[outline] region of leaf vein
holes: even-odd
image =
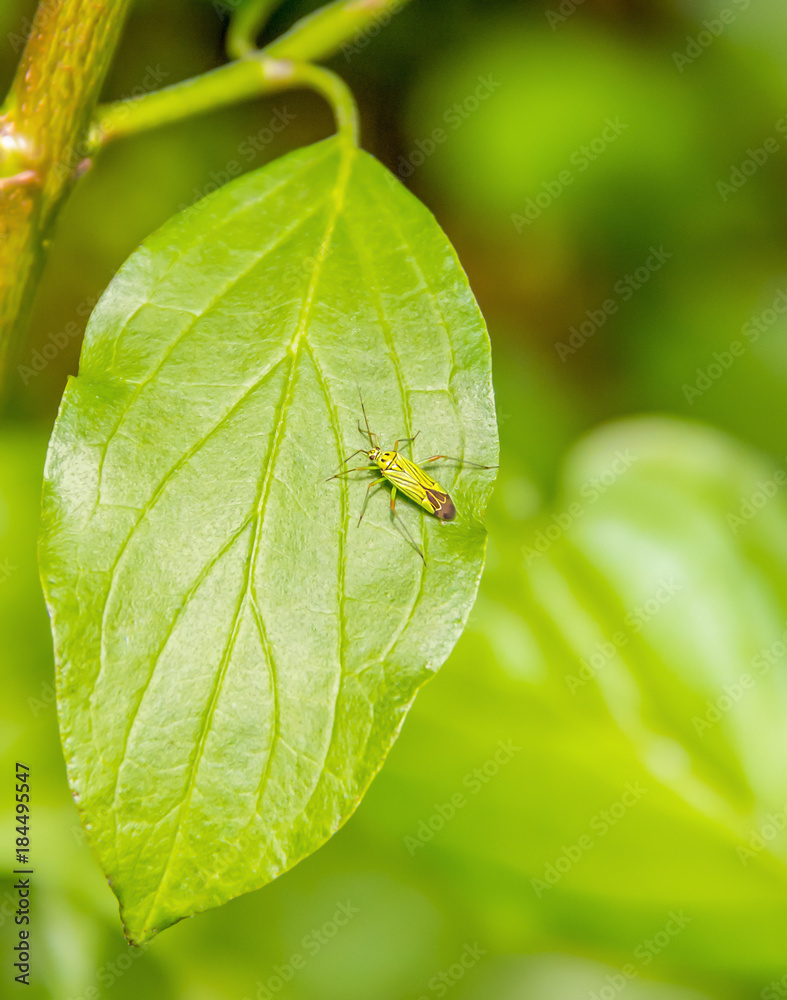
[[[198,314],[194,314],[192,319],[174,339],[148,376],[135,385],[134,389],[127,397],[110,429],[102,448],[97,477],[95,511],[100,506],[101,487],[105,463],[111,442],[117,434],[135,402],[144,390],[161,372],[176,350],[193,331],[198,322],[212,311],[219,298],[230,291],[271,253],[285,244],[300,227],[320,211],[326,202],[320,201],[312,211],[301,217],[260,254],[248,267],[233,276],[231,280],[217,292],[212,301]]]
[[[394,341],[391,325],[385,310],[378,282],[374,280],[376,273],[373,263],[367,264],[357,242],[352,233],[352,226],[348,219],[348,236],[362,272],[368,276],[367,284],[372,294],[377,316],[396,375],[402,398],[406,432],[407,437],[412,437],[412,414],[404,375]],[[403,618],[398,629],[395,630],[392,637],[378,658],[385,671],[385,661],[395,644],[413,619],[424,588],[428,532],[426,531],[425,516],[419,516],[420,540],[424,557],[419,567],[418,585],[407,613]]]
[[[324,263],[343,202],[351,167],[350,158],[354,151],[345,149],[338,171],[333,193],[333,209],[322,241],[316,257],[316,262],[310,280],[310,285],[305,298],[298,328],[291,344],[291,349],[297,358],[301,338],[308,326],[315,293],[321,277]],[[254,815],[259,815],[265,789],[269,780],[273,753],[272,749],[258,787]],[[335,721],[335,701],[331,737]],[[313,353],[309,351],[309,355],[314,365]],[[312,800],[313,790],[306,805]],[[256,601],[256,588],[254,592]]]

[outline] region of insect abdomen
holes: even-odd
[[[440,520],[445,521],[453,520],[456,514],[456,509],[450,497],[447,493],[438,491],[431,489],[426,489],[426,495],[433,508],[433,512]]]

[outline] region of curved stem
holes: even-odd
[[[352,54],[363,49],[410,0],[336,0],[298,21],[292,28],[269,45],[263,50],[268,56],[311,62],[324,59],[342,50],[348,62]]]
[[[359,125],[357,105],[351,91],[341,77],[329,70],[309,63],[300,63],[290,62],[293,68],[290,85],[307,87],[322,95],[331,106],[339,135],[345,136],[354,146],[359,144]]]
[[[150,93],[97,107],[89,134],[90,152],[95,152],[112,140],[144,131],[280,89],[281,64],[270,62],[241,60]]]
[[[234,59],[242,59],[254,53],[257,49],[256,40],[273,11],[281,4],[283,0],[246,0],[234,13],[231,19],[226,39],[226,49],[229,56]]]
[[[65,197],[97,151],[108,141],[262,94],[303,86],[317,91],[331,103],[340,135],[355,145],[358,140],[357,110],[351,93],[338,76],[312,63],[342,50],[347,60],[361,50],[409,0],[335,0],[297,23],[262,51],[252,48],[266,17],[282,0],[247,0],[234,17],[228,38],[230,49],[242,58],[212,72],[150,94],[100,107],[90,123],[96,100],[130,0],[42,0],[35,21],[38,26],[28,42],[9,98],[0,113],[0,383],[4,377],[44,260],[44,242]]]
[[[235,31],[232,44],[240,59],[210,72],[149,94],[99,107],[90,132],[91,151],[96,151],[106,142],[234,103],[240,100],[297,86],[306,86],[323,94],[332,106],[340,131],[349,130],[357,142],[357,115],[354,101],[349,91],[337,76],[310,64],[346,46],[351,52],[361,48],[410,0],[337,0],[297,22],[289,31],[262,50],[250,50],[251,32],[280,0],[250,0],[249,4],[240,8]]]
[[[252,57],[231,63],[212,71],[149,94],[99,107],[89,134],[90,154],[97,152],[107,142],[253,97],[297,87],[314,89],[327,99],[333,110],[339,131],[357,142],[357,111],[351,92],[339,77],[323,68],[286,59],[272,59],[261,52]]]

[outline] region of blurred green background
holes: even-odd
[[[87,850],[68,790],[57,732],[50,639],[34,561],[45,442],[90,309],[120,264],[149,232],[239,168],[251,169],[331,131],[330,114],[315,96],[290,92],[116,144],[79,185],[61,218],[0,433],[0,660],[5,683],[0,748],[7,789],[16,759],[32,766],[35,935],[31,998],[241,1000],[424,1000],[541,1000],[783,997],[787,995],[787,451],[784,431],[787,384],[787,7],[758,0],[664,0],[413,0],[387,27],[332,60],[360,100],[364,144],[429,205],[456,246],[490,326],[503,452],[490,516],[489,566],[468,629],[452,657],[419,697],[389,758],[355,816],[326,847],[267,888],[174,927],[140,953],[124,945],[113,896]],[[197,74],[221,63],[228,5],[206,0],[137,0],[107,84],[108,100]],[[3,795],[0,992],[13,996],[10,802]],[[0,84],[8,86],[34,4],[5,0],[0,9]],[[273,19],[270,37],[317,4],[289,0]],[[354,914],[341,929],[333,920],[340,903]],[[291,118],[276,136],[270,125]]]

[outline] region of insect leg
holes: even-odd
[[[344,476],[356,471],[379,471],[377,465],[367,465],[369,466],[358,467],[340,472],[337,473],[325,480],[327,481]]]
[[[412,536],[401,518],[397,513],[395,507],[395,500],[397,489],[393,485],[391,495],[391,509],[392,515],[400,527],[409,543],[419,555],[425,564],[425,559],[423,553],[414,540]]]
[[[358,526],[360,526],[362,520],[367,506],[371,490],[387,481],[384,476],[379,479],[371,481],[367,487],[366,494],[358,521]]]
[[[346,457],[340,464],[339,469],[355,456],[359,454],[366,454],[365,449],[358,449]]]
[[[484,469],[498,468],[498,466],[486,466],[463,459],[445,455],[435,455],[418,462],[417,464],[421,465],[440,460],[447,460],[474,467]]]
[[[397,453],[399,449],[399,444],[412,444],[416,439],[420,433],[418,430],[414,436],[407,438],[399,439],[395,442],[392,450]]]

